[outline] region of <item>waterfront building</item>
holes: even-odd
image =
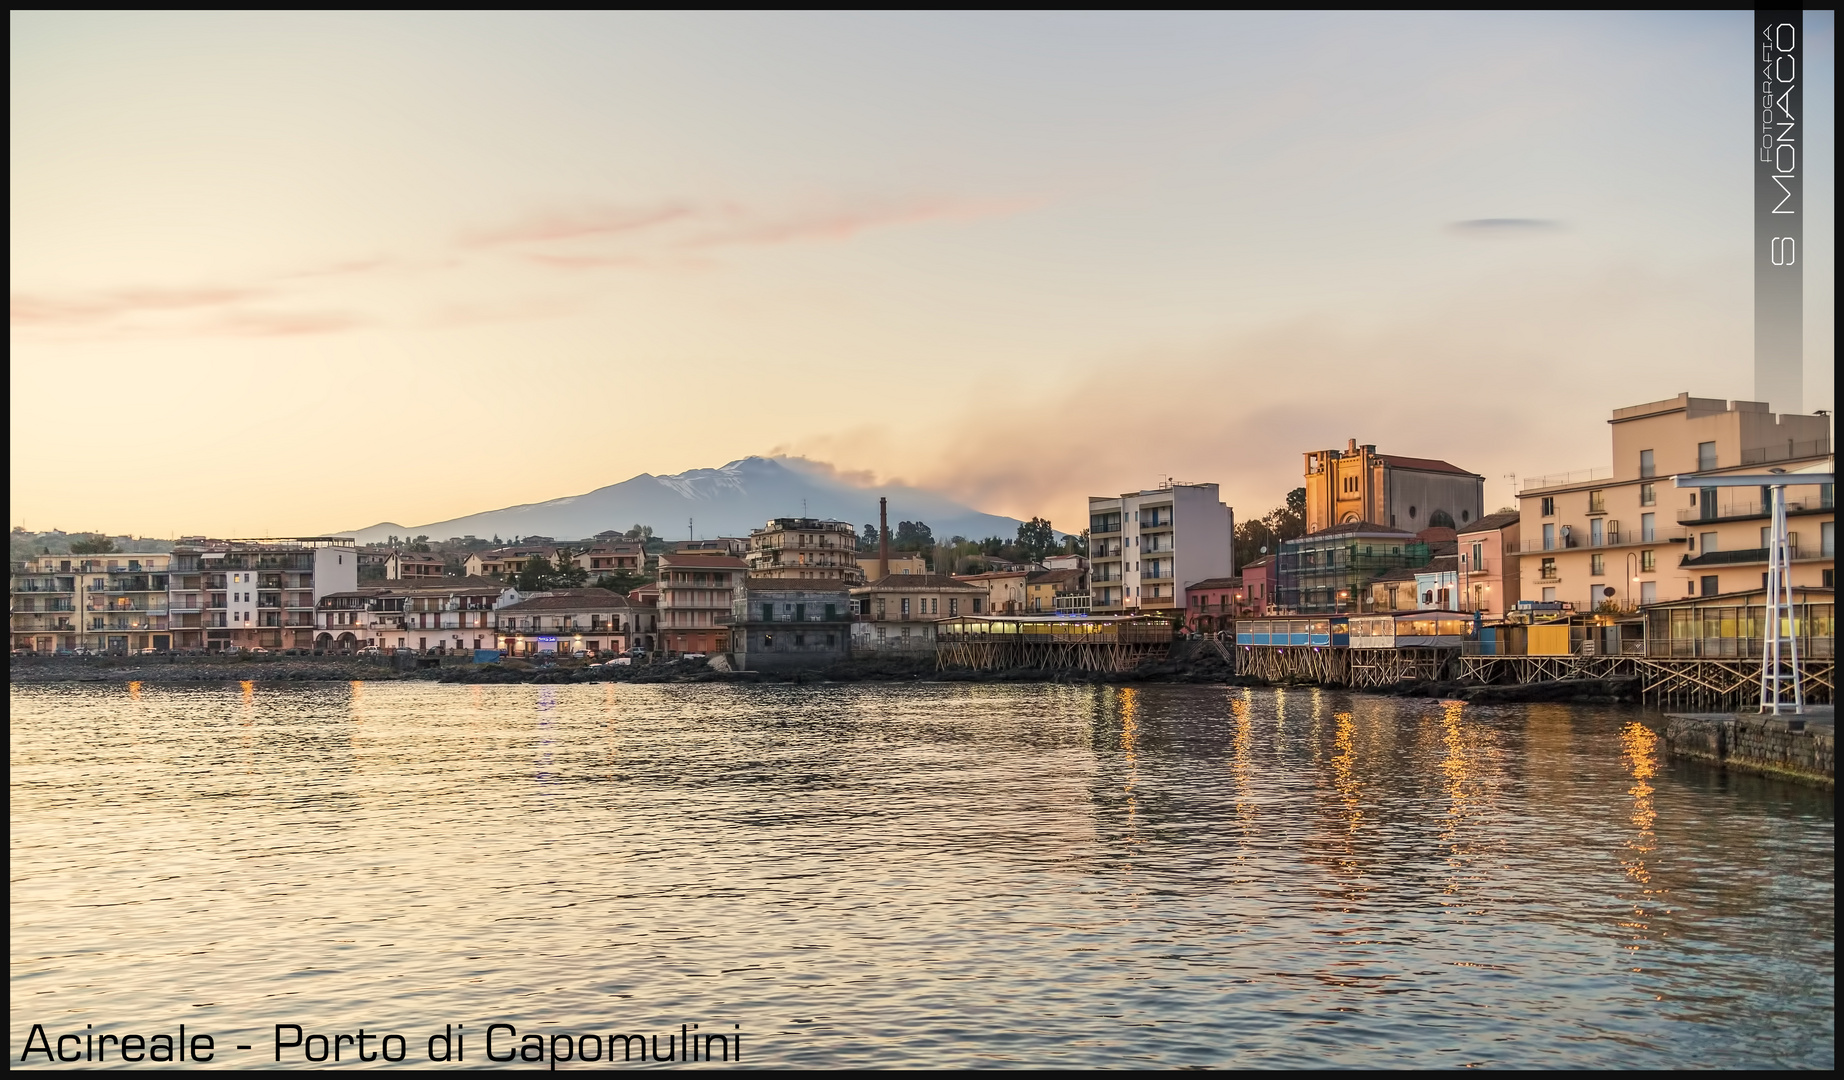
[[[888,574],[896,575],[905,574],[925,574],[929,572],[926,561],[921,554],[913,552],[890,553],[887,558]],[[856,560],[860,573],[860,583],[876,580],[880,577],[879,570],[879,557],[875,555],[859,555]]]
[[[495,647],[498,607],[518,598],[518,593],[493,578],[475,577],[436,579],[405,579],[322,595],[316,606],[314,648],[319,651],[350,651],[370,647],[448,653]]]
[[[624,653],[633,648],[651,649],[653,642],[655,609],[633,604],[627,597],[607,589],[583,588],[534,594],[498,608],[497,647],[512,656],[584,652],[595,655]]]
[[[1168,611],[1181,616],[1186,608],[1185,590],[1191,582],[1235,576],[1233,545],[1234,512],[1220,500],[1216,483],[1168,483],[1157,488],[1089,499],[1091,610],[1096,613],[1152,613]]]
[[[10,631],[13,649],[45,653],[78,651],[124,653],[172,649],[169,597],[171,555],[158,553],[34,556],[13,565],[10,586]]]
[[[719,537],[711,539],[701,539],[667,542],[666,548],[667,552],[677,554],[695,554],[720,555],[742,559],[747,557],[750,547],[749,538],[729,537]]]
[[[1400,567],[1380,574],[1367,584],[1368,602],[1356,609],[1374,612],[1395,612],[1416,610],[1420,607],[1417,586],[1419,567]]]
[[[1457,528],[1477,520],[1483,516],[1483,477],[1441,460],[1377,453],[1374,445],[1359,445],[1353,438],[1343,451],[1328,449],[1305,453],[1304,485],[1306,492],[1305,529],[1310,534],[1338,526],[1369,521],[1414,532],[1431,526]]]
[[[1447,611],[1456,610],[1454,601],[1459,591],[1459,559],[1457,555],[1435,556],[1428,565],[1415,569],[1415,592],[1418,610],[1436,610]]]
[[[983,611],[990,614],[1015,614],[1025,611],[1026,593],[1026,583],[1030,572],[1023,568],[966,575],[954,575],[954,580],[979,587],[987,592]]]
[[[1187,624],[1191,630],[1202,633],[1232,632],[1243,603],[1244,583],[1242,578],[1212,578],[1194,583],[1187,590],[1188,611]]]
[[[734,591],[731,621],[731,655],[738,670],[756,670],[823,665],[850,657],[851,646],[851,590],[840,577],[758,577],[752,574],[742,579]]]
[[[1457,538],[1460,576],[1457,607],[1492,618],[1500,618],[1515,608],[1521,596],[1519,565],[1520,513],[1512,510],[1491,514],[1457,530]]]
[[[780,578],[836,581],[847,587],[866,581],[857,552],[857,534],[853,524],[833,519],[790,518],[773,518],[763,528],[752,531],[746,557],[751,577],[766,579]]]
[[[734,589],[748,571],[748,562],[732,555],[693,552],[689,554],[665,553],[658,558],[658,612],[661,647],[670,652],[712,653],[729,651],[728,620],[732,610]]]
[[[1266,614],[1275,603],[1275,555],[1269,554],[1259,557],[1243,567],[1239,576],[1242,582],[1239,614],[1259,616]]]
[[[316,632],[316,607],[321,596],[357,589],[358,555],[352,539],[343,537],[229,539],[185,538],[174,547],[169,582],[170,623],[174,648],[219,651],[234,649],[312,649]]]
[[[850,590],[856,613],[852,627],[853,652],[917,651],[933,649],[935,642],[934,624],[941,619],[984,614],[987,589],[980,585],[941,574],[902,575],[894,574]]]
[[[1276,599],[1279,610],[1297,614],[1348,612],[1358,609],[1359,602],[1368,595],[1370,581],[1388,571],[1425,565],[1430,559],[1430,545],[1406,530],[1361,521],[1346,523],[1283,542],[1276,563]]]
[[[1631,610],[1663,601],[1760,589],[1766,575],[1772,502],[1766,489],[1676,489],[1673,475],[1755,474],[1773,470],[1830,472],[1833,464],[1828,415],[1771,414],[1766,403],[1694,398],[1682,392],[1677,397],[1614,410],[1611,421],[1612,466],[1527,479],[1519,492],[1521,518],[1533,528],[1520,536],[1520,598],[1570,603],[1578,610]],[[1787,489],[1789,531],[1793,536],[1792,584],[1796,587],[1833,587],[1835,549],[1833,485],[1790,485]]]
[[[418,580],[439,579],[444,576],[444,559],[434,554],[403,551],[392,551],[384,560],[386,580]]]
[[[1085,570],[1078,567],[1065,567],[1026,572],[1023,587],[1023,610],[1034,613],[1087,610],[1090,604]]]

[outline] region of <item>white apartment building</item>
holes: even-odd
[[[1186,588],[1197,581],[1234,577],[1233,510],[1220,500],[1218,485],[1172,482],[1153,489],[1089,499],[1092,612],[1100,614],[1131,612],[1182,612],[1187,605]]]

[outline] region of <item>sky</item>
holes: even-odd
[[[11,509],[14,526],[150,535],[305,535],[387,521],[421,523],[769,453],[822,461],[850,477],[928,485],[989,512],[1086,525],[1086,498],[1179,480],[1216,483],[1242,519],[1265,513],[1299,482],[1303,453],[1356,439],[1386,452],[1445,459],[1486,476],[1489,507],[1512,502],[1511,479],[1607,464],[1611,409],[1677,394],[1747,399],[1752,393],[1751,13],[1678,14],[281,14],[11,13]],[[1808,12],[1805,400],[1777,412],[1833,406],[1834,32],[1831,14]]]

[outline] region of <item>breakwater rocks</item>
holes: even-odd
[[[271,654],[242,654],[230,657],[219,655],[107,656],[76,657],[15,655],[9,663],[9,682],[15,685],[62,683],[143,683],[159,685],[225,683],[229,682],[298,683],[390,680],[434,677],[435,671],[401,671],[393,669],[389,659]]]
[[[1781,776],[1835,786],[1835,713],[1827,710],[1802,718],[1739,713],[1711,714],[1668,714],[1664,740],[1667,753],[1751,772]]]

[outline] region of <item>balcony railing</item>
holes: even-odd
[[[1684,524],[1771,516],[1771,506],[1759,500],[1728,502],[1712,508],[1710,516],[1706,516],[1702,507],[1681,508],[1677,514],[1677,523]],[[1835,508],[1826,505],[1817,497],[1787,500],[1787,510],[1791,512],[1820,511]]]
[[[1635,533],[1619,530],[1608,530],[1599,542],[1595,542],[1591,535],[1585,536],[1572,533],[1565,536],[1558,536],[1546,544],[1542,537],[1523,539],[1519,550],[1524,553],[1573,550],[1585,550],[1633,545],[1643,543],[1658,543],[1657,539],[1640,539]]]
[[[1741,464],[1746,466],[1778,461],[1823,456],[1831,452],[1829,439],[1800,442],[1789,440],[1785,444],[1769,447],[1743,450]]]
[[[1599,467],[1585,470],[1527,478],[1520,487],[1520,495],[1550,488],[1568,487],[1573,485],[1612,478],[1614,473],[1611,467]]]

